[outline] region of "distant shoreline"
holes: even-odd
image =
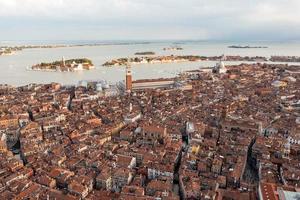
[[[127,64],[128,62],[133,65],[142,64],[172,63],[187,62],[215,61],[217,62],[220,61],[228,61],[233,62],[237,61],[248,62],[274,62],[272,63],[279,62],[292,63],[296,63],[300,62],[300,56],[273,56],[269,57],[259,56],[235,56],[229,55],[225,57],[221,56],[210,56],[188,55],[181,55],[173,56],[175,55],[171,55],[167,56],[147,56],[141,57],[123,58],[119,58],[115,59],[105,62],[102,66],[106,67],[123,66]]]
[[[1,46],[0,44],[0,56],[10,55],[14,55],[14,53],[5,53],[8,52],[12,52],[21,51],[25,49],[46,49],[63,48],[82,47],[90,47],[105,46],[122,45],[126,45],[145,44],[151,44],[148,42],[135,42],[137,43],[131,42],[133,43],[127,42],[128,43],[124,42],[125,43],[120,42],[120,43],[97,43],[75,44],[58,44],[40,45],[5,45]],[[2,52],[1,50],[2,48]]]
[[[266,46],[252,46],[246,45],[248,46],[234,45],[230,45],[232,46],[228,46],[228,48],[232,48],[245,49],[253,49],[251,48],[255,49],[264,48],[269,48]]]
[[[91,46],[103,46],[120,45],[127,45],[144,44],[149,44],[152,42],[122,42],[118,43],[91,43],[73,44],[61,44],[57,43],[49,44],[40,44],[36,45],[30,44],[12,45],[1,45],[1,42],[0,44],[0,48],[19,48],[19,50],[25,49],[40,48],[53,48],[70,47],[74,47]]]

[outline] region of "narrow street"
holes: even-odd
[[[256,162],[254,158],[252,156],[252,148],[255,143],[255,139],[253,139],[253,140],[249,146],[247,158],[247,161],[245,169],[243,176],[243,180],[250,184],[257,184],[259,180],[258,171],[256,168]]]

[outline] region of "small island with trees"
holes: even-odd
[[[162,49],[165,51],[179,51],[184,49],[182,47],[172,46],[173,47],[168,47]]]
[[[147,51],[143,52],[136,52],[135,55],[155,55],[155,52],[150,51]]]
[[[76,71],[89,70],[95,68],[91,60],[87,59],[88,58],[72,59],[66,60],[65,61],[64,56],[61,61],[55,61],[51,63],[42,63],[35,65],[34,64],[31,68],[31,70],[41,71],[60,72],[72,72]]]

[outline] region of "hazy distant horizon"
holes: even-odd
[[[149,40],[145,39],[131,40],[119,40],[114,40],[0,40],[0,46],[6,46],[37,45],[119,45],[142,44],[153,44],[157,43],[166,44],[170,44],[176,46],[180,46],[180,44],[201,43],[213,43],[217,44],[240,45],[248,45],[263,44],[286,43],[291,43],[300,44],[300,40],[192,40],[188,39],[176,40]]]

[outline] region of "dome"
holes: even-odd
[[[227,70],[223,61],[220,61],[219,65],[220,69],[220,73],[226,73],[227,71]]]
[[[296,123],[299,124],[300,124],[300,117],[297,117],[296,119]]]
[[[96,86],[96,90],[98,91],[102,91],[102,84],[101,83],[97,83]]]
[[[225,65],[223,61],[220,62],[220,67],[223,68],[225,68]]]

